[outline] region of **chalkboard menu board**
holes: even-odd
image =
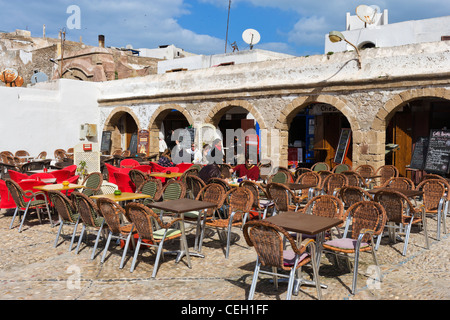
[[[137,153],[138,145],[138,138],[137,133],[134,133],[132,136],[129,147],[129,150],[131,153],[133,155]]]
[[[342,164],[344,162],[346,155],[348,151],[351,135],[351,129],[342,129],[340,138],[338,146],[336,152],[334,162],[338,164]]]
[[[416,142],[412,156],[410,167],[412,169],[423,170],[423,169],[425,165],[425,160],[427,156],[428,149],[429,139],[428,137],[419,137]]]
[[[104,131],[102,135],[101,148],[101,152],[109,153],[110,152],[111,144],[111,136],[112,132],[110,131]]]
[[[444,174],[449,173],[450,155],[450,131],[446,130],[431,130],[429,139],[428,150],[424,170],[431,173]]]

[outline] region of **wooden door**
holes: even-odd
[[[406,176],[406,166],[410,165],[412,154],[412,114],[410,110],[404,110],[406,111],[396,113],[393,119],[393,136],[395,144],[399,145],[399,149],[394,152],[393,157],[393,163],[398,169],[401,176]]]

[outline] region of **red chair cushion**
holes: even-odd
[[[22,180],[25,179],[29,179],[29,176],[27,175],[14,170],[9,170],[8,172],[11,180],[12,180],[18,183]]]
[[[135,193],[136,189],[135,185],[131,180],[128,174],[117,172],[115,172],[114,175],[116,183],[115,183],[118,187],[120,191],[124,192]]]

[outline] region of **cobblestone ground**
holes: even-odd
[[[88,242],[82,244],[79,254],[68,250],[73,227],[65,227],[57,247],[53,247],[58,228],[52,228],[47,221],[40,225],[35,216],[30,216],[22,233],[18,233],[18,220],[13,229],[9,229],[12,211],[0,213],[0,295],[3,300],[129,300],[243,300],[247,299],[255,263],[255,251],[247,246],[239,228],[233,230],[234,239],[229,259],[225,259],[224,246],[215,230],[208,231],[204,243],[203,251],[205,258],[192,257],[192,269],[187,267],[186,258],[176,265],[174,256],[166,255],[160,266],[156,279],[151,278],[155,255],[154,249],[143,250],[133,273],[129,273],[132,257],[129,253],[124,269],[118,269],[122,252],[119,246],[113,244],[104,264],[99,263],[105,242],[101,242],[94,260],[90,259],[95,237],[91,234]],[[385,237],[377,253],[383,276],[383,283],[374,282],[371,277],[374,273],[372,255],[362,253],[358,279],[358,292],[351,296],[352,273],[348,271],[344,260],[336,267],[334,256],[322,254],[319,280],[328,287],[322,290],[324,300],[446,300],[450,298],[450,272],[449,236],[445,234],[440,242],[436,240],[436,219],[430,216],[428,223],[431,250],[425,250],[423,231],[413,229],[406,257],[400,254],[404,243],[389,244]],[[255,300],[285,300],[287,284],[282,282],[276,291],[270,276],[261,275],[255,294]],[[299,293],[293,300],[316,300],[315,287],[302,286]],[[188,241],[191,248],[194,242],[194,227],[188,226]],[[305,266],[301,275],[306,279],[310,279],[311,269]],[[179,243],[175,240],[167,249],[178,249]]]

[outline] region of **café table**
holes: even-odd
[[[68,190],[78,189],[82,189],[86,187],[84,185],[72,184],[67,185],[69,186],[65,186],[62,184],[46,184],[48,185],[34,187],[34,189],[35,189],[47,192],[50,191],[65,191],[66,195]],[[55,225],[52,220],[51,223],[52,227],[56,226]],[[53,206],[52,209],[53,211]]]
[[[278,214],[268,218],[266,220],[288,231],[294,232],[300,235],[303,234],[316,237],[316,260],[319,268],[320,263],[320,259],[322,252],[322,248],[325,237],[325,231],[330,229],[343,223],[341,219],[332,218],[296,212],[281,212]],[[300,278],[295,287],[294,293],[297,294],[299,288],[302,284],[311,285],[315,285],[314,282],[301,279]],[[326,288],[325,284],[320,286]]]
[[[128,193],[124,192],[120,195],[110,194],[94,195],[89,198],[96,200],[100,198],[107,198],[114,201],[119,202],[129,201],[142,199],[151,198],[151,197],[152,196],[139,193]]]
[[[189,269],[191,267],[191,263],[190,256],[194,256],[204,258],[204,255],[200,253],[190,253],[188,247],[185,230],[184,221],[184,213],[192,211],[205,211],[210,208],[215,208],[216,204],[209,202],[190,199],[185,198],[183,199],[174,200],[159,202],[149,203],[148,207],[158,209],[162,211],[161,215],[165,212],[174,213],[180,216],[182,220],[180,224],[181,237],[180,250],[175,252],[168,252],[168,254],[174,253],[177,254],[176,263],[180,261],[184,255],[186,255]],[[200,218],[197,223],[201,223]]]
[[[383,191],[396,191],[403,194],[404,195],[409,198],[414,198],[418,196],[422,196],[424,192],[421,190],[414,190],[402,189],[396,188],[385,187],[381,188],[376,188],[369,190],[367,190],[368,193],[374,195],[378,192]]]
[[[178,178],[182,176],[183,174],[184,173],[176,172],[167,173],[163,172],[154,172],[147,175],[150,177],[157,177],[169,179]]]
[[[49,169],[45,170],[42,169],[38,170],[30,170],[25,173],[29,175],[44,173],[51,173],[55,171],[59,171],[61,169]]]

